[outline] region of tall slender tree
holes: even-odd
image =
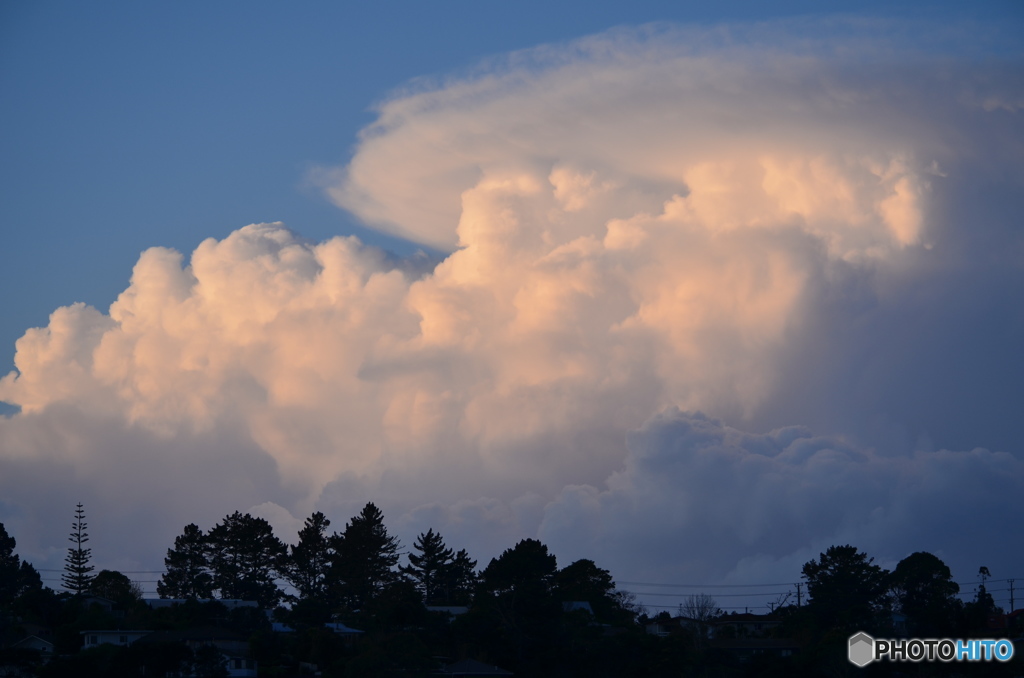
[[[205,599],[213,596],[213,580],[211,572],[206,537],[197,525],[189,524],[184,529],[183,534],[176,538],[172,549],[168,549],[167,554],[164,560],[166,571],[157,584],[157,593],[162,598]]]
[[[298,532],[299,540],[298,544],[290,547],[290,553],[285,566],[284,576],[295,588],[302,599],[322,598],[326,590],[327,581],[331,558],[331,544],[326,532],[331,523],[322,512],[316,512],[306,519],[303,529]]]
[[[91,574],[94,568],[90,563],[91,550],[83,545],[88,542],[88,536],[83,504],[77,503],[75,518],[69,540],[74,545],[68,549],[68,554],[65,559],[65,571],[62,577],[62,585],[76,595],[80,595],[88,591],[95,576]]]
[[[399,542],[395,537],[389,535],[384,525],[382,512],[372,502],[367,504],[359,514],[351,519],[342,534],[335,533],[331,539],[333,550],[331,573],[331,589],[338,602],[352,609],[362,609],[366,603],[374,599],[385,587],[396,579],[395,567],[399,558],[398,554]]]

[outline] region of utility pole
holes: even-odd
[[[802,583],[796,583],[797,595],[798,607],[802,607],[802,590],[801,592]]]
[[[1010,610],[1011,614],[1015,609],[1014,600],[1014,579],[1008,579],[1010,595]]]
[[[777,608],[781,608],[787,602],[791,595],[792,594],[788,592],[784,594],[780,594],[778,598],[774,601],[769,601],[768,605],[770,609],[770,613],[774,613]]]

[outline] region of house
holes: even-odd
[[[1007,624],[1006,629],[1012,635],[1018,638],[1021,636],[1024,631],[1024,609],[1019,609],[1010,612],[1005,615]]]
[[[10,647],[14,648],[38,651],[44,658],[53,656],[54,647],[54,643],[50,641],[35,635],[29,635],[14,643]]]
[[[700,621],[683,616],[669,617],[667,613],[663,613],[645,624],[645,629],[646,633],[663,637],[678,633],[699,633],[702,626]]]
[[[229,678],[255,678],[258,674],[256,660],[250,657],[237,655],[222,651],[222,655],[225,661],[225,665]]]
[[[771,636],[776,628],[781,624],[781,620],[773,615],[761,615],[750,613],[731,613],[722,616],[710,622],[712,638],[766,638]]]
[[[579,611],[583,611],[587,613],[593,618],[594,614],[591,604],[587,601],[568,601],[562,603],[563,612],[568,613]]]
[[[78,601],[84,609],[100,610],[116,620],[124,619],[126,613],[124,605],[112,600],[98,595],[87,594],[71,599]]]
[[[469,608],[464,606],[425,606],[428,611],[433,612],[442,613],[453,617],[468,613]]]
[[[799,650],[799,645],[794,639],[766,638],[717,638],[710,641],[710,646],[714,649],[724,651],[736,657],[739,662],[747,662],[757,656],[789,657]]]
[[[339,635],[352,637],[360,635],[364,633],[364,631],[352,628],[340,622],[332,622],[324,624],[325,628],[329,629]]]
[[[176,605],[180,605],[192,600],[200,604],[215,602],[223,605],[231,610],[241,607],[259,607],[256,601],[236,599],[178,599],[148,598],[143,600],[151,609],[157,609],[171,607]]]
[[[84,630],[79,633],[83,636],[83,649],[90,649],[104,644],[108,644],[120,646],[128,646],[153,632],[149,630],[108,630]]]
[[[145,644],[174,643],[182,643],[194,651],[207,646],[215,647],[219,651],[230,678],[256,678],[258,669],[257,661],[250,656],[248,640],[243,636],[230,630],[208,627],[175,631],[161,631],[149,634],[141,642]]]
[[[98,607],[105,612],[110,613],[114,613],[116,604],[115,602],[104,597],[93,595],[83,595],[78,598],[83,608],[88,609],[94,606]],[[119,615],[123,617],[123,612]]]
[[[893,612],[890,618],[890,622],[893,630],[892,632],[894,637],[900,638],[907,637],[908,633],[908,620],[907,615],[899,612]]]
[[[434,675],[443,676],[461,676],[465,678],[479,678],[499,676],[510,676],[514,675],[513,673],[491,664],[487,664],[473,659],[464,659],[453,663],[442,666]]]
[[[7,678],[30,678],[34,676],[38,676],[42,665],[47,663],[53,655],[53,644],[46,640],[37,636],[29,635],[3,649],[0,653],[0,676]]]
[[[28,635],[9,646],[13,649],[34,651],[39,653],[39,660],[43,663],[48,662],[50,658],[54,656],[54,650],[55,646],[53,642],[35,635]],[[0,667],[0,675],[3,675],[3,669]]]

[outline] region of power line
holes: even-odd
[[[164,574],[167,570],[149,571],[137,571],[115,570],[111,570],[123,574]],[[57,569],[49,568],[34,568],[39,572],[65,572],[64,568]]]
[[[757,593],[727,594],[717,594],[715,598],[738,597],[773,596],[783,595],[790,592],[788,591],[775,591],[777,592]],[[657,592],[644,592],[640,593],[636,592],[631,592],[639,596],[652,596],[675,597],[686,597],[690,594],[665,593]]]
[[[636,582],[620,581],[615,584],[631,585],[634,586],[645,586],[675,588],[761,588],[783,586],[791,586],[792,582],[771,583],[761,584],[719,584],[715,585],[705,584],[676,584]]]

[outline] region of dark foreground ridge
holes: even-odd
[[[295,546],[286,547],[265,520],[235,511],[207,532],[188,524],[167,553],[156,599],[144,599],[140,586],[121,573],[108,570],[92,573],[83,506],[77,506],[61,593],[44,586],[37,570],[15,553],[16,541],[0,523],[0,676],[76,677],[229,676],[518,676],[587,677],[912,675],[917,676],[1018,676],[1024,674],[1020,653],[1009,663],[954,664],[876,662],[861,670],[847,660],[847,641],[857,631],[879,638],[1011,638],[1022,650],[1022,611],[999,609],[985,586],[991,574],[983,567],[974,597],[965,604],[947,566],[930,553],[913,553],[889,573],[851,545],[834,546],[801,568],[807,595],[764,614],[723,613],[712,596],[700,593],[687,596],[677,610],[650,615],[630,592],[618,589],[609,572],[584,558],[559,569],[555,556],[539,541],[525,538],[480,569],[465,550],[454,551],[433,529],[419,535],[403,562],[398,541],[388,533],[381,511],[371,502],[339,532],[328,532],[331,522],[319,511],[307,519]]]

